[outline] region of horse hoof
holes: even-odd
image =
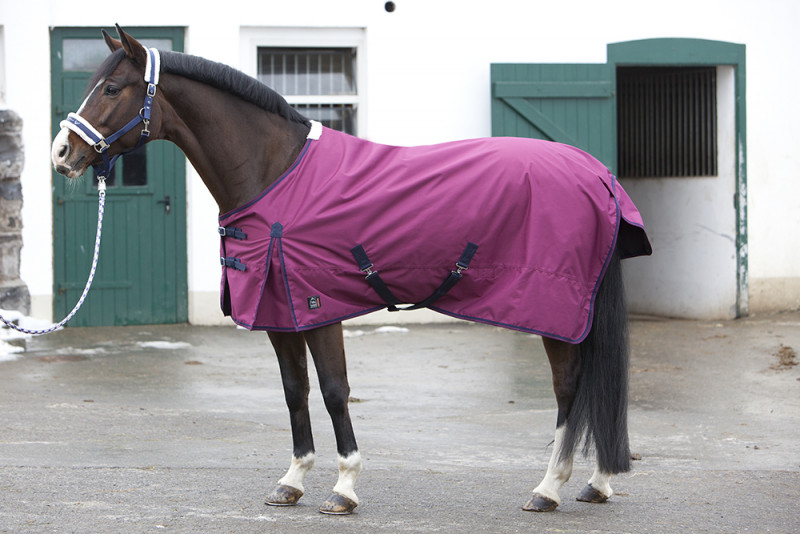
[[[273,506],[291,506],[296,504],[303,495],[303,492],[299,489],[284,485],[279,484],[266,499],[265,504]]]
[[[342,495],[334,493],[321,505],[319,511],[324,514],[337,515],[346,515],[351,514],[357,505],[356,502]]]
[[[580,494],[576,500],[578,501],[592,503],[603,503],[607,501],[609,497],[596,490],[591,484],[587,484]]]
[[[521,508],[525,511],[538,512],[552,512],[558,507],[558,503],[555,501],[538,493],[534,493],[530,500]]]

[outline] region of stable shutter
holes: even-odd
[[[576,146],[595,156],[614,172],[616,167],[617,151],[614,82],[611,69],[605,64],[491,64],[492,101],[492,135],[539,138]]]

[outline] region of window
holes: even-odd
[[[109,49],[104,40],[99,38],[68,38],[63,40],[63,50],[62,61],[63,71],[67,72],[82,71],[94,72],[109,54]],[[151,39],[145,38],[140,40],[141,44],[147,47],[154,47],[163,50],[172,50],[172,41],[169,39]]]
[[[122,156],[115,166],[111,170],[107,178],[106,183],[107,187],[114,187],[118,185],[117,178],[118,169],[121,169],[122,176],[121,185],[125,187],[147,186],[147,151],[145,145],[139,148]],[[93,184],[96,188],[99,179],[93,169]]]
[[[333,129],[339,130],[357,136],[358,91],[356,73],[356,48],[348,47],[341,48],[275,47],[257,47],[257,75],[258,79],[285,97],[289,103],[305,116]]]
[[[716,67],[617,67],[619,177],[676,177],[717,175],[717,128]]]

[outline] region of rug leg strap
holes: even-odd
[[[469,241],[460,258],[456,263],[456,269],[450,272],[441,285],[427,298],[415,304],[402,307],[397,306],[401,303],[394,295],[379,276],[378,272],[373,270],[374,265],[369,259],[362,245],[358,245],[352,248],[351,252],[360,270],[366,274],[366,280],[386,303],[389,311],[406,311],[429,307],[454,287],[456,283],[462,279],[462,271],[467,270],[472,259],[478,248],[476,244]]]

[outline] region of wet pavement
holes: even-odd
[[[579,457],[572,478],[562,491],[563,503],[554,514],[533,514],[520,510],[546,469],[555,422],[555,407],[547,362],[538,337],[469,323],[381,329],[371,326],[346,326],[353,422],[365,464],[356,489],[362,502],[351,517],[331,517],[316,512],[336,481],[336,455],[331,427],[318,390],[312,388],[311,405],[318,461],[306,480],[306,494],[296,508],[265,507],[263,499],[290,463],[291,439],[277,365],[265,335],[228,327],[158,326],[118,328],[75,328],[29,341],[26,352],[0,366],[0,532],[325,532],[656,532],[800,532],[797,504],[800,493],[800,366],[791,366],[793,350],[800,350],[800,312],[722,322],[643,319],[633,320],[630,423],[634,470],[611,479],[616,494],[607,504],[591,505],[573,500],[592,472],[591,462]]]

